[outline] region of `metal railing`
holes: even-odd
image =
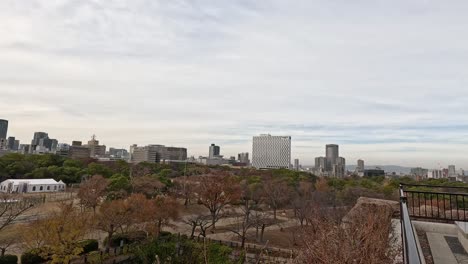
[[[444,221],[464,221],[468,219],[468,187],[460,187],[420,185],[407,185],[401,184],[401,190],[407,198],[407,204],[409,208],[410,216],[414,218],[439,220]]]
[[[420,260],[422,259],[420,250],[419,249],[416,238],[416,233],[413,227],[410,216],[408,208],[408,200],[402,185],[400,185],[400,213],[401,229],[403,249],[403,258],[405,264],[419,264],[424,263]]]

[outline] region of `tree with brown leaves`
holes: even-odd
[[[109,184],[109,181],[103,177],[99,175],[95,175],[84,182],[80,184],[80,187],[77,195],[80,200],[81,205],[86,208],[92,208],[94,213],[96,213],[96,208],[99,204],[102,198],[105,194],[107,188]]]
[[[265,199],[265,201],[270,207],[273,211],[274,219],[275,221],[277,218],[277,210],[281,208],[286,205],[289,201],[291,196],[291,189],[285,180],[270,177],[263,180],[263,188]]]
[[[112,235],[113,236],[120,228],[121,232],[130,223],[132,219],[131,210],[124,200],[120,200],[107,201],[102,204],[99,210],[96,221],[96,228],[103,231],[107,233],[108,237],[106,248],[107,253],[110,248]]]
[[[209,211],[211,216],[212,222],[212,228],[215,229],[216,222],[218,221],[220,217],[222,212],[228,204],[230,204],[238,199],[239,195],[239,185],[232,177],[222,176],[201,176],[200,179],[200,183],[196,190],[198,197],[199,203],[206,207]]]
[[[79,242],[85,235],[91,226],[91,217],[87,214],[81,213],[74,207],[72,203],[64,203],[60,205],[60,211],[51,213],[48,217],[33,222],[25,228],[24,237],[25,244],[32,249],[40,249],[40,255],[44,258],[51,258],[53,263],[70,263],[71,260],[84,251]]]

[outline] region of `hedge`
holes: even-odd
[[[33,249],[22,254],[21,257],[21,263],[24,264],[34,264],[43,263],[47,261],[47,260],[41,257],[38,252],[39,252],[39,249]]]
[[[90,252],[99,250],[99,244],[97,240],[91,239],[87,239],[89,240],[84,240],[79,242],[80,246],[83,247],[83,251],[82,254],[85,254]]]
[[[5,256],[0,256],[0,264],[17,264],[18,262],[18,257],[15,255],[3,255]]]

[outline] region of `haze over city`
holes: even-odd
[[[292,136],[292,158],[299,158],[304,165],[312,165],[315,157],[322,154],[326,143],[341,144],[340,153],[352,164],[359,158],[365,159],[367,164],[390,164],[436,168],[440,164],[468,168],[468,130],[467,47],[468,1],[451,1],[449,5],[442,1],[339,1],[293,1],[244,1],[21,1],[7,0],[0,3],[0,117],[10,121],[9,133],[26,142],[31,139],[34,131],[45,131],[61,142],[88,140],[93,133],[107,146],[128,148],[132,144],[161,144],[186,147],[190,155],[206,155],[208,144],[215,143],[222,146],[222,152],[231,155],[252,149],[252,136],[262,133]]]

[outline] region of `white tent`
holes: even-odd
[[[0,185],[0,192],[7,193],[25,193],[48,192],[54,192],[65,191],[66,186],[64,182],[60,181],[58,182],[53,179],[10,179],[3,181]]]

